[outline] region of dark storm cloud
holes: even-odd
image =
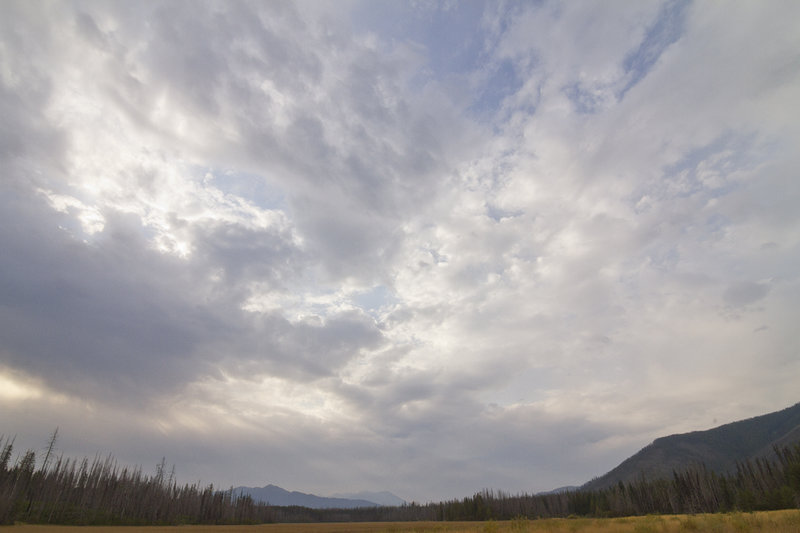
[[[190,357],[192,347],[205,325],[194,325],[192,308],[164,285],[159,286],[157,278],[176,277],[167,263],[145,248],[124,219],[107,224],[108,239],[99,249],[76,242],[64,231],[59,229],[57,219],[40,207],[6,194],[5,202],[16,200],[13,205],[4,204],[2,237],[4,282],[2,305],[3,351],[11,364],[47,378],[51,384],[74,392],[99,390],[108,399],[113,398],[114,391],[125,390],[128,399],[139,386],[144,395],[186,378],[181,359]],[[167,310],[162,302],[170,302]]]
[[[208,357],[201,347],[228,330],[224,307],[216,308],[207,299],[214,293],[198,274],[177,261],[153,250],[144,240],[140,221],[135,216],[107,213],[105,229],[88,244],[77,240],[58,226],[63,216],[49,211],[40,198],[5,192],[0,243],[4,251],[1,261],[4,274],[2,297],[2,349],[7,363],[43,377],[54,389],[113,402],[139,401],[151,395],[173,390],[209,370]]]
[[[154,251],[144,239],[140,220],[136,216],[106,213],[106,227],[87,244],[76,240],[58,225],[62,216],[51,212],[39,197],[5,194],[0,239],[2,248],[1,343],[5,363],[46,379],[51,388],[105,401],[142,403],[146,398],[173,392],[202,375],[215,374],[221,361],[250,378],[257,375],[292,375],[298,379],[330,374],[363,348],[376,347],[382,337],[370,318],[353,312],[334,315],[324,323],[291,323],[280,317],[250,318],[236,306],[241,302],[230,295],[240,293],[242,278],[278,283],[292,265],[287,264],[285,246],[273,236],[222,226],[204,236],[197,262],[189,264]],[[208,280],[208,273],[222,267],[225,274],[221,280]]]

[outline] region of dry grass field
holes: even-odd
[[[0,533],[307,533],[521,533],[573,533],[657,533],[690,532],[737,533],[753,532],[776,533],[800,533],[800,509],[768,512],[692,515],[651,516],[601,519],[582,518],[564,519],[493,521],[481,522],[421,522],[365,523],[285,524],[271,524],[252,526],[187,526],[111,527],[98,526],[90,527],[31,525],[0,526]]]

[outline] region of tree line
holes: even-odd
[[[136,525],[192,523],[197,524],[233,524],[262,523],[272,521],[269,506],[255,504],[249,496],[233,494],[233,490],[221,491],[210,485],[203,487],[196,485],[180,485],[176,482],[173,469],[168,472],[164,460],[159,463],[154,474],[147,475],[139,468],[121,467],[111,455],[79,460],[53,455],[57,434],[56,430],[38,468],[35,451],[28,450],[12,463],[13,439],[0,438],[0,524],[12,524],[16,522],[82,525]]]
[[[626,483],[620,482],[608,488],[596,490],[576,490],[553,494],[525,495],[512,495],[486,490],[460,501],[440,503],[441,519],[454,520],[509,519],[516,517],[543,518],[574,516],[607,517],[655,514],[687,514],[786,509],[800,507],[800,443],[793,446],[775,447],[773,457],[740,461],[734,473],[722,474],[709,470],[702,463],[680,471],[673,471],[671,478],[650,480],[642,477],[638,481]]]
[[[132,468],[120,466],[112,456],[78,460],[54,455],[57,430],[52,436],[40,462],[31,449],[13,459],[13,439],[0,438],[0,525],[18,522],[81,525],[215,524],[249,524],[275,522],[301,522],[499,520],[525,517],[530,519],[575,516],[607,517],[652,514],[683,514],[765,510],[800,507],[800,444],[775,449],[772,457],[740,462],[734,473],[720,474],[699,465],[674,473],[670,479],[649,480],[645,478],[599,490],[579,490],[550,494],[508,494],[501,491],[484,490],[470,497],[436,503],[350,509],[312,509],[296,506],[284,507],[272,506],[230,489],[218,490],[213,487],[177,483],[173,469],[168,470],[163,459],[152,474],[145,474],[140,467]]]

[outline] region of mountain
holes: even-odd
[[[773,452],[773,446],[783,446],[800,441],[800,402],[791,407],[772,413],[723,425],[712,429],[668,436],[657,439],[609,472],[584,484],[581,488],[587,490],[602,489],[616,484],[620,481],[629,482],[638,479],[643,475],[647,479],[671,477],[673,470],[680,471],[692,465],[703,464],[711,470],[721,473],[735,471],[737,462],[760,457],[770,456]]]
[[[300,506],[317,509],[330,508],[339,508],[378,507],[379,503],[362,499],[356,499],[332,497],[323,497],[295,491],[288,491],[280,487],[271,484],[264,487],[236,487],[233,492],[250,495],[256,502],[265,502],[271,505],[280,506]]]
[[[573,492],[582,488],[578,486],[564,486],[558,488],[547,491],[542,491],[535,494],[538,496],[544,496],[565,493]]]
[[[392,493],[387,491],[375,492],[362,491],[357,493],[334,494],[333,497],[338,498],[342,498],[364,500],[383,506],[401,506],[407,504],[407,502]]]

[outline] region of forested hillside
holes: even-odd
[[[774,448],[800,441],[800,403],[791,407],[772,413],[724,425],[708,430],[675,435],[659,438],[606,474],[592,480],[583,486],[584,491],[612,487],[621,481],[630,482],[641,478],[652,479],[670,477],[674,470],[681,471],[693,466],[702,465],[717,473],[731,473],[736,471],[737,463],[747,459],[753,460],[771,456]]]

